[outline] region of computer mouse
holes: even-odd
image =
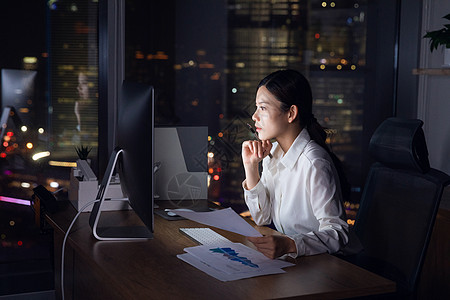
[[[165,209],[165,210],[167,213],[167,215],[173,217],[178,216],[178,214],[172,210],[170,209]],[[186,211],[193,212],[193,210],[189,209],[176,209],[179,211]]]

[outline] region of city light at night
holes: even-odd
[[[256,85],[262,77],[276,69],[295,68],[307,75],[313,90],[315,114],[323,126],[335,131],[327,140],[353,174],[358,174],[359,157],[356,150],[359,146],[362,125],[364,82],[365,62],[366,20],[367,1],[355,3],[344,3],[333,1],[319,1],[315,2],[289,1],[256,2],[242,0],[238,5],[222,6],[208,2],[208,15],[200,8],[185,15],[176,15],[174,8],[156,3],[139,3],[139,10],[133,1],[127,2],[125,7],[145,16],[144,21],[134,25],[139,17],[127,20],[125,54],[125,74],[130,79],[156,86],[155,117],[158,125],[169,126],[180,124],[208,126],[208,160],[217,165],[208,165],[207,171],[211,176],[212,188],[226,194],[235,199],[242,198],[241,182],[243,175],[240,153],[242,140],[252,137],[245,131],[240,130],[241,123],[249,121],[253,112]],[[51,20],[47,33],[53,42],[32,53],[21,56],[21,63],[35,64],[42,74],[50,58],[55,71],[48,75],[52,92],[33,99],[19,111],[33,117],[38,106],[42,122],[31,124],[26,121],[27,131],[20,128],[8,131],[2,142],[1,158],[18,154],[25,155],[36,167],[43,161],[53,167],[73,168],[76,157],[74,146],[85,143],[96,148],[98,144],[98,60],[98,22],[86,22],[88,16],[97,19],[96,12],[87,13],[86,8],[76,2],[47,1]],[[79,101],[78,76],[82,70],[91,79],[86,86],[93,91],[88,102],[93,110],[87,109],[86,119],[90,127],[77,127],[77,117],[74,112],[75,103]],[[156,28],[150,26],[152,20],[166,20],[168,25]],[[73,17],[72,24],[60,24],[65,13]],[[144,14],[144,9],[154,8],[151,15]],[[177,3],[177,9],[182,9],[184,2]],[[89,140],[83,140],[89,131]],[[140,36],[152,37],[144,40]]]
[[[32,156],[32,159],[35,160],[35,161],[40,159],[46,157],[50,156],[50,152],[48,151],[44,151],[46,152],[41,152],[37,153]]]

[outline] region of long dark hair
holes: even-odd
[[[272,94],[280,101],[282,110],[287,112],[292,105],[296,105],[298,109],[298,120],[302,128],[306,128],[312,140],[313,140],[328,152],[332,159],[338,173],[343,199],[348,201],[350,194],[350,186],[345,175],[341,161],[338,158],[329,148],[326,143],[327,134],[322,126],[318,122],[312,112],[312,93],[310,85],[307,79],[299,72],[289,69],[276,71],[267,76],[258,84],[258,88],[265,86],[271,94]]]

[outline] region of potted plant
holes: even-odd
[[[444,67],[450,67],[450,24],[444,24],[444,28],[442,28],[439,30],[431,31],[427,31],[423,38],[429,38],[430,40],[430,51],[432,52],[440,46],[444,46]],[[443,18],[450,20],[450,14],[445,15]]]
[[[79,211],[80,211],[82,207],[91,201],[95,199],[98,189],[98,183],[97,178],[90,166],[90,159],[87,158],[92,149],[86,146],[81,145],[81,146],[74,147],[79,158],[76,162],[77,166],[71,170],[70,177],[69,195],[69,199],[74,207]],[[88,211],[92,209],[92,205],[87,208]]]
[[[87,158],[89,154],[92,149],[84,146],[80,146],[75,148],[78,155],[79,159],[83,160],[87,160]]]

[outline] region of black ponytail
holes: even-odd
[[[315,140],[317,144],[318,144],[322,147],[329,152],[331,152],[326,144],[327,133],[326,135],[326,133],[322,126],[318,123],[317,119],[311,114],[311,116],[307,122],[306,123],[306,127],[311,138],[311,139]]]

